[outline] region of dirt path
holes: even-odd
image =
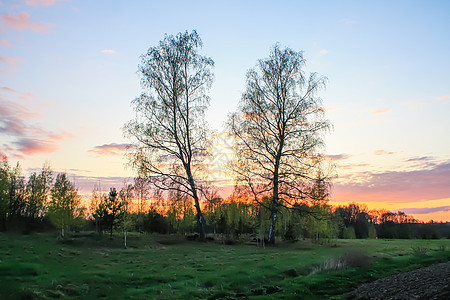
[[[391,276],[369,283],[361,285],[349,294],[345,295],[349,298],[356,299],[424,299],[450,299],[450,262],[447,262],[416,270]]]

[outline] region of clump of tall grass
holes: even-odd
[[[417,246],[415,247],[411,247],[412,251],[412,252],[414,255],[423,256],[427,255],[427,253],[429,249],[423,246]]]
[[[342,269],[348,267],[362,267],[367,266],[371,264],[371,258],[366,254],[360,251],[352,251],[343,254],[343,255],[325,260],[322,264],[313,268],[310,274],[311,275],[324,270],[335,270]]]

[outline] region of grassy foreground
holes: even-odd
[[[66,298],[95,299],[99,298],[118,299],[219,299],[248,299],[299,299],[336,298],[361,283],[374,280],[392,274],[450,260],[450,240],[335,240],[322,245],[304,241],[293,243],[280,243],[275,247],[258,248],[254,245],[223,245],[218,242],[201,243],[186,241],[181,237],[156,235],[131,235],[128,249],[123,248],[121,238],[117,235],[113,241],[106,237],[100,238],[94,234],[78,234],[66,240],[59,240],[52,233],[44,233],[25,235],[10,233],[0,233],[0,299],[31,299]]]

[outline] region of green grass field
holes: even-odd
[[[106,237],[100,238],[93,233],[77,234],[65,240],[58,240],[53,232],[25,235],[10,233],[0,233],[0,299],[37,299],[66,298],[95,299],[99,298],[118,299],[219,299],[233,299],[240,298],[261,299],[273,298],[298,299],[336,298],[359,284],[392,274],[450,260],[450,240],[334,240],[322,245],[304,241],[293,243],[280,243],[275,247],[258,248],[253,245],[223,245],[218,242],[203,243],[187,241],[178,236],[150,235],[131,235],[128,249],[123,249],[121,237],[117,235],[113,241]]]

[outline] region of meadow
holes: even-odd
[[[182,235],[133,234],[128,237],[128,249],[123,248],[123,239],[118,235],[111,240],[106,236],[101,237],[94,233],[77,233],[63,240],[57,238],[57,233],[34,233],[26,235],[10,232],[0,234],[0,299],[52,299],[56,298],[73,299],[239,299],[298,299],[339,298],[360,284],[390,275],[450,260],[450,240],[393,240],[371,239],[333,240],[314,243],[309,240],[302,240],[295,242],[280,242],[274,247],[260,248],[250,242],[232,245],[224,245],[218,239],[204,243],[186,240]]]

